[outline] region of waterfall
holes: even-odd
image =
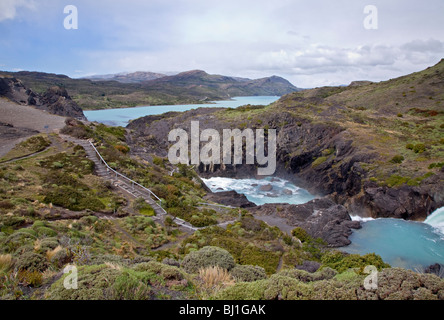
[[[439,209],[438,209],[431,214],[424,222],[424,223],[428,224],[438,230],[444,235],[444,207],[443,207]]]

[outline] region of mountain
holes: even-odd
[[[123,83],[137,83],[156,79],[161,78],[167,76],[164,74],[149,72],[143,72],[139,71],[132,73],[124,73],[104,75],[100,75],[85,77],[85,79],[89,79],[95,81],[115,81]]]
[[[276,76],[255,80],[215,75],[210,75],[203,71],[195,70],[177,74],[173,76],[167,76],[147,81],[151,73],[140,73],[113,75],[107,75],[105,80],[75,79],[62,75],[38,72],[23,71],[19,72],[0,72],[1,75],[11,76],[21,80],[27,87],[38,93],[43,93],[48,87],[57,86],[65,88],[69,93],[74,101],[84,110],[89,110],[128,107],[156,105],[197,104],[207,101],[225,100],[235,96],[281,95],[300,90],[285,79]],[[117,78],[121,81],[125,80],[128,83],[117,82]]]

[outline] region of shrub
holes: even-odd
[[[328,157],[323,156],[318,158],[312,163],[312,168],[316,168],[317,167],[326,161],[327,161]]]
[[[311,238],[305,230],[299,227],[297,227],[291,231],[291,233],[294,237],[298,239],[302,242],[305,242],[311,239]]]
[[[266,279],[266,273],[264,268],[258,266],[244,265],[237,265],[231,270],[231,274],[236,281],[247,282],[251,282],[259,280]]]
[[[293,278],[306,283],[311,282],[331,279],[337,275],[336,271],[328,267],[319,270],[314,273],[309,273],[308,271],[296,269],[289,269],[281,271],[279,274]]]
[[[17,259],[15,266],[18,270],[37,271],[42,272],[46,270],[48,266],[48,264],[44,256],[41,255],[33,252],[25,252],[19,257]]]
[[[122,145],[118,145],[114,146],[115,149],[120,152],[124,154],[125,154],[129,153],[130,149],[128,146]]]
[[[234,281],[231,275],[227,270],[222,268],[218,266],[212,266],[199,269],[199,277],[202,282],[204,288],[207,289],[219,289],[219,288],[234,284]]]
[[[393,157],[390,161],[391,163],[398,164],[402,163],[405,159],[402,155],[397,155]]]
[[[249,245],[242,251],[240,259],[240,264],[249,265],[256,265],[264,268],[267,274],[272,274],[276,272],[279,262],[280,257],[279,253],[273,252],[253,246],[254,245]]]
[[[181,264],[182,268],[184,268],[186,272],[191,273],[196,273],[202,268],[213,266],[218,266],[229,271],[235,266],[235,261],[231,254],[227,251],[223,249],[216,247],[208,246],[196,251],[190,252],[183,260]]]
[[[42,279],[43,277],[41,272],[37,271],[20,270],[18,273],[18,278],[22,285],[27,286],[35,287],[39,287],[42,283]]]
[[[41,228],[36,228],[36,230],[35,230],[39,236],[54,237],[58,236],[57,235],[57,232],[47,227],[39,227]]]
[[[49,260],[55,267],[60,268],[69,263],[70,262],[72,257],[69,255],[68,250],[64,249],[55,250],[57,249],[57,248],[52,251],[49,251],[49,255],[47,252],[47,257],[49,257]]]
[[[406,149],[413,150],[414,148],[414,144],[410,143],[406,145]]]
[[[115,300],[146,300],[150,299],[152,293],[150,288],[148,284],[144,283],[144,275],[139,273],[134,272],[131,270],[125,270],[122,274],[118,276],[113,284],[109,293],[109,298]]]
[[[426,146],[423,144],[417,144],[413,147],[413,151],[416,153],[420,153],[419,154],[424,152],[426,150]]]
[[[109,267],[105,265],[101,265],[97,266],[84,266],[78,267],[78,290],[66,290],[64,286],[64,280],[70,274],[65,274],[48,289],[44,298],[51,300],[101,300],[110,299],[114,296],[112,286],[120,275],[121,271]]]
[[[184,275],[181,270],[177,267],[169,265],[164,264],[156,261],[150,261],[144,263],[136,264],[133,268],[135,271],[152,272],[157,274],[166,280],[180,280],[184,279]]]
[[[15,206],[11,201],[7,200],[2,200],[4,201],[0,201],[0,209],[3,209],[8,210],[14,208]]]
[[[369,265],[375,266],[378,270],[382,270],[384,268],[390,268],[390,265],[386,264],[379,255],[373,253],[362,256],[355,254],[346,255],[338,251],[330,251],[323,255],[321,261],[324,265],[336,270],[340,273],[344,272],[352,268],[357,268],[359,273],[362,273],[365,267]]]
[[[13,264],[12,257],[10,254],[5,254],[7,255],[0,255],[0,275],[9,271]]]

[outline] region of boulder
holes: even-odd
[[[253,207],[257,206],[254,203],[250,202],[244,194],[240,194],[235,191],[228,191],[224,192],[208,193],[204,198],[204,199],[218,203],[223,205],[242,208]]]
[[[262,191],[267,192],[272,190],[273,188],[271,184],[266,184],[268,185],[264,185],[260,187],[260,191]]]

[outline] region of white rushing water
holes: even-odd
[[[214,192],[231,191],[233,190],[246,196],[248,200],[258,205],[262,205],[268,203],[278,203],[301,204],[308,202],[314,199],[315,197],[305,190],[284,179],[268,177],[264,179],[236,179],[220,177],[213,177],[209,179],[202,179],[207,186]]]
[[[424,223],[428,224],[434,228],[438,231],[444,236],[444,207],[441,208],[433,212],[424,222]]]

